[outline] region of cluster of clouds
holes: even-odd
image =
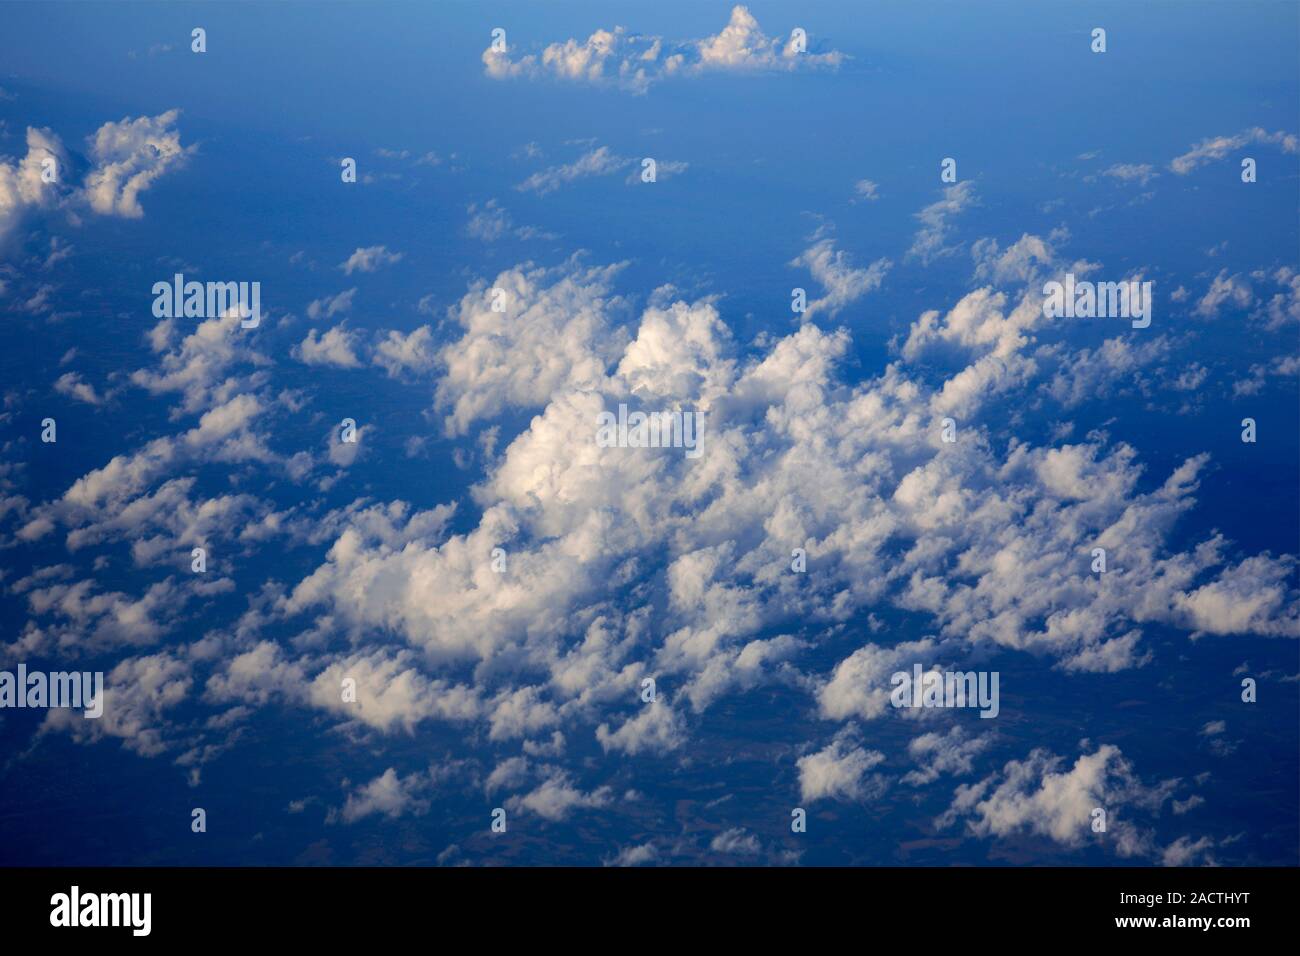
[[[401,502],[355,504],[308,521],[241,493],[196,502],[193,483],[171,473],[198,460],[259,466],[300,481],[325,464],[322,456],[277,454],[258,420],[288,401],[270,385],[270,360],[243,338],[235,315],[205,321],[184,337],[165,319],[150,334],[158,365],[132,374],[132,385],[175,400],[173,416],[197,421],[87,474],[52,503],[19,508],[18,540],[35,541],[63,528],[69,550],[129,539],[138,566],[166,565],[184,545],[232,536],[251,549],[276,538],[329,545],[322,563],[295,584],[268,587],[237,623],[190,644],[157,649],[189,604],[233,587],[229,579],[168,576],[138,600],[72,579],[70,568],[20,586],[34,618],[6,655],[139,645],[145,654],[115,672],[120,717],[80,730],[53,716],[49,729],[120,738],[143,754],[178,751],[177,762],[194,772],[251,711],[272,704],[313,708],[370,734],[413,733],[427,720],[481,728],[494,746],[521,750],[488,775],[507,808],[553,821],[621,799],[607,785],[582,786],[562,757],[582,726],[608,755],[663,756],[682,751],[702,713],[726,696],[777,683],[807,694],[819,718],[842,729],[795,761],[801,800],[868,801],[888,788],[883,752],[860,743],[861,727],[898,716],[888,704],[889,674],[912,663],[958,665],[979,648],[1034,653],[1066,671],[1115,672],[1148,663],[1142,630],[1156,624],[1200,634],[1300,634],[1291,557],[1239,556],[1217,535],[1179,552],[1168,545],[1176,521],[1192,507],[1203,454],[1150,481],[1134,448],[1096,436],[1057,448],[998,442],[982,414],[1001,394],[1029,386],[1050,364],[1034,343],[1045,322],[1033,285],[1069,267],[1047,239],[1027,235],[1009,247],[980,243],[976,271],[990,283],[916,319],[894,363],[854,386],[840,378],[849,334],[810,322],[748,355],[733,341],[713,299],[685,300],[662,288],[639,313],[613,290],[622,265],[515,266],[473,286],[449,312],[459,336],[436,349],[430,328],[380,334],[364,349],[345,327],[311,331],[294,352],[300,360],[356,368],[369,363],[437,377],[434,402],[449,436],[468,435],[516,409],[534,416],[492,459],[472,494],[477,526],[452,533],[453,504],[422,511]],[[1026,829],[1070,845],[1080,799],[1059,797],[1055,758],[1039,754],[959,792],[950,815],[986,836]],[[699,460],[595,445],[598,412],[624,401],[702,411],[706,452]],[[890,645],[866,639],[823,675],[799,665],[802,654],[855,619],[883,606],[927,616],[934,636]],[[914,787],[971,771],[990,740],[925,728],[907,750],[917,766],[895,782]],[[432,778],[389,771],[349,795],[332,820],[423,812]],[[823,234],[796,261],[824,285],[826,313],[876,287],[885,266],[856,270]],[[1134,796],[1115,757],[1106,749],[1065,776],[1066,790]],[[223,710],[211,728],[169,727],[178,696]],[[921,364],[937,349],[958,362],[953,373],[929,382]],[[1103,581],[1087,572],[1091,547],[1107,547],[1114,565]],[[1147,836],[1123,830],[1125,853],[1161,854]],[[960,441],[942,444],[937,423],[946,414],[960,419]],[[638,703],[639,682],[653,675],[661,684],[654,704]],[[815,574],[790,573],[791,549],[804,548]],[[263,635],[272,624],[302,635],[289,645]],[[357,703],[339,699],[343,677],[357,681]],[[507,549],[508,574],[490,568],[495,547]],[[506,311],[492,311],[492,290],[506,291]],[[724,850],[738,853],[748,838],[733,833]]]
[[[744,347],[734,341],[715,297],[690,299],[665,286],[639,304],[615,291],[626,263],[520,264],[474,282],[449,309],[445,343],[428,326],[366,334],[346,326],[356,288],[311,302],[312,329],[290,351],[295,360],[431,384],[431,408],[447,437],[479,436],[486,468],[466,501],[421,508],[399,500],[279,509],[249,490],[203,497],[190,473],[203,464],[262,471],[299,486],[353,464],[357,449],[277,450],[272,423],[309,399],[275,387],[274,362],[231,312],[183,331],[166,318],[148,334],[154,363],[125,377],[130,386],[167,402],[178,427],[86,473],[53,501],[0,498],[4,546],[62,540],[69,554],[125,544],[136,567],[164,573],[138,596],[105,588],[63,563],[6,585],[30,610],[27,626],[0,649],[1,657],[125,655],[111,668],[104,720],[84,723],[54,710],[41,728],[89,742],[112,737],[143,756],[170,755],[194,780],[260,707],[287,706],[316,711],[363,738],[414,733],[431,721],[479,734],[500,758],[493,769],[452,763],[401,774],[395,766],[349,790],[327,818],[336,824],[427,813],[437,789],[463,777],[516,812],[553,822],[629,799],[567,758],[579,733],[613,759],[680,755],[709,709],[728,696],[777,685],[802,695],[824,731],[788,759],[801,801],[868,802],[894,786],[922,787],[973,774],[995,736],[918,724],[901,776],[864,737],[875,721],[908,719],[889,706],[889,674],[913,664],[958,666],[981,654],[1033,654],[1066,673],[1110,674],[1150,664],[1147,628],[1175,628],[1193,635],[1300,635],[1294,556],[1245,555],[1217,533],[1180,547],[1175,527],[1190,510],[1209,456],[1196,454],[1153,476],[1134,447],[1097,433],[1045,448],[1003,433],[1003,400],[1022,391],[1067,410],[1168,353],[1169,341],[1110,339],[1091,351],[1050,344],[1039,292],[1043,279],[1097,268],[1059,255],[1060,234],[972,244],[976,288],[917,317],[884,369],[850,383],[850,334],[818,324],[883,286],[893,263],[887,257],[859,267],[824,229],[792,263],[823,288],[798,328]],[[958,788],[937,824],[987,839],[1027,833],[1073,849],[1086,844],[1092,807],[1108,807],[1116,853],[1176,864],[1209,858],[1210,842],[1187,836],[1164,848],[1134,817],[1159,817],[1182,783],[1144,784],[1116,746],[1105,744],[1073,763],[1042,749]],[[24,209],[82,202],[99,215],[140,216],[140,193],[185,158],[171,113],[103,126],[90,142],[93,165],[77,195],[47,191],[40,160],[67,154],[48,131],[28,130],[28,157],[0,168],[0,236]],[[483,55],[493,77],[544,72],[642,89],[656,76],[707,69],[780,69],[835,60],[788,53],[737,6],[727,29],[676,54],[617,32],[549,48],[540,59]],[[191,577],[176,564],[192,545],[250,554],[285,543],[321,549],[318,565],[294,581],[268,582],[236,620],[187,643],[173,637],[190,610],[236,589],[227,573]],[[702,413],[704,454],[696,461],[665,450],[602,448],[594,442],[596,415],[621,403]],[[1195,307],[1202,317],[1255,308],[1272,327],[1300,319],[1295,272],[1287,268],[1248,277],[1221,272]],[[953,219],[978,201],[965,181],[918,214],[920,229],[905,256],[926,263],[955,252]],[[850,650],[835,644],[853,624],[884,608],[926,622],[927,635],[895,644],[864,635]],[[630,163],[602,147],[519,185],[539,195],[582,176],[620,171]],[[469,234],[491,242],[517,229],[496,202],[470,208]],[[378,245],[358,248],[338,266],[349,277],[399,262],[403,254]],[[709,851],[756,858],[766,852],[756,836],[734,827],[711,837]],[[55,387],[94,405],[103,400],[88,383],[65,374]],[[652,842],[626,848],[615,862],[649,863],[667,853]],[[1181,158],[1188,169],[1233,147],[1213,140]],[[532,416],[498,449],[500,418]],[[1112,555],[1105,578],[1088,573],[1092,547]],[[826,669],[805,662],[825,642],[838,659]],[[204,720],[174,717],[183,702],[212,711]],[[791,550],[806,551],[811,574],[791,573]],[[957,419],[959,441],[940,440],[942,418]],[[660,682],[653,704],[637,696],[644,677]],[[340,699],[344,678],[357,682],[356,703]],[[1146,173],[1112,166],[1109,176],[1140,180]],[[507,573],[492,569],[495,548],[507,552]]]
[[[1199,168],[1221,161],[1234,153],[1244,157],[1244,150],[1255,145],[1279,149],[1285,154],[1300,154],[1300,136],[1282,131],[1270,132],[1260,127],[1252,127],[1235,134],[1213,136],[1205,138],[1160,167],[1154,162],[1129,162],[1113,163],[1096,174],[1083,176],[1085,182],[1094,182],[1103,177],[1122,186],[1132,186],[1144,190],[1129,205],[1149,200],[1155,192],[1148,188],[1153,181],[1161,178],[1163,169],[1180,177],[1187,176]],[[1078,157],[1087,160],[1096,159],[1100,152],[1091,152]],[[1091,211],[1090,216],[1096,216],[1101,210]]]
[[[1231,312],[1245,313],[1271,331],[1300,323],[1300,273],[1290,266],[1282,266],[1271,270],[1255,270],[1247,274],[1233,273],[1223,268],[1211,281],[1205,292],[1195,303],[1193,314],[1199,318],[1214,319]]]
[[[1176,777],[1150,785],[1144,784],[1118,747],[1108,744],[1081,754],[1067,771],[1064,758],[1039,747],[1023,760],[1009,760],[1000,772],[995,772],[974,783],[958,785],[951,807],[935,823],[942,829],[962,822],[971,835],[1005,837],[1023,834],[1047,839],[1067,848],[1079,848],[1090,842],[1112,846],[1119,857],[1153,859],[1166,865],[1213,864],[1209,851],[1214,845],[1213,838],[1184,835],[1165,847],[1159,847],[1151,829],[1134,822],[1134,817],[1158,816],[1183,782]],[[1106,830],[1095,833],[1093,826],[1096,810],[1104,810]]]
[[[141,196],[165,174],[182,166],[195,147],[183,147],[176,124],[180,111],[171,110],[154,117],[143,116],[104,123],[87,141],[88,165],[83,159],[75,162],[59,136],[49,129],[28,127],[26,134],[26,155],[16,162],[0,161],[0,244],[11,237],[24,217],[32,212],[62,208],[74,216],[87,209],[94,214],[130,218],[142,218]]]
[[[461,337],[420,354],[437,376],[435,402],[448,435],[469,435],[514,409],[532,413],[530,424],[493,457],[472,496],[481,516],[469,531],[451,532],[451,506],[422,511],[400,502],[361,504],[330,515],[314,535],[330,545],[322,564],[208,642],[205,701],[238,710],[275,702],[318,709],[373,733],[413,732],[426,720],[481,727],[495,745],[520,748],[490,775],[508,808],[549,819],[619,800],[606,786],[583,787],[561,761],[570,737],[584,726],[606,754],[653,755],[680,753],[700,715],[727,695],[777,683],[808,693],[819,718],[844,729],[794,763],[802,800],[864,801],[883,791],[882,752],[857,741],[858,728],[897,716],[888,703],[889,673],[913,663],[958,665],[980,648],[1045,656],[1064,671],[1111,673],[1149,663],[1143,629],[1165,625],[1196,634],[1300,634],[1291,557],[1237,556],[1215,535],[1182,552],[1169,546],[1175,523],[1190,509],[1206,457],[1198,454],[1152,482],[1133,447],[1097,436],[1056,447],[996,442],[983,413],[1000,395],[1031,385],[1049,366],[1034,342],[1045,324],[1033,284],[1071,267],[1043,237],[1026,236],[1010,247],[979,246],[986,285],[917,318],[894,363],[855,386],[839,378],[849,335],[808,323],[748,356],[735,345],[713,299],[685,301],[665,288],[630,323],[631,304],[612,291],[621,265],[516,266],[473,286],[450,311]],[[1059,799],[1055,758],[1033,754],[1012,772],[959,791],[952,818],[970,817],[974,833],[998,836],[1022,827],[1071,846],[1077,799]],[[595,445],[597,412],[629,399],[653,408],[690,407],[704,413],[706,454],[697,460]],[[201,333],[163,353],[162,370],[140,375],[142,385],[176,390],[189,413],[219,409],[229,352]],[[892,645],[867,639],[823,675],[799,666],[806,649],[877,607],[926,615],[934,636]],[[909,787],[970,773],[989,740],[925,728],[908,749],[917,766],[898,781]],[[342,821],[424,805],[425,778],[384,777],[355,793],[337,814]],[[1065,777],[1091,796],[1110,777],[1104,794],[1147,810],[1106,748]],[[799,260],[833,290],[849,267],[820,236]],[[937,349],[960,362],[942,381],[928,382],[920,364]],[[1106,547],[1114,562],[1104,581],[1087,572],[1091,547]],[[299,357],[340,344],[332,330],[308,335]],[[259,635],[276,621],[304,635],[291,646]],[[792,548],[804,548],[816,573],[801,579],[788,568]],[[1161,854],[1148,838],[1122,830],[1126,853]],[[962,438],[953,446],[939,441],[939,418],[958,416]],[[655,704],[638,703],[639,682],[650,675],[661,683]],[[337,688],[345,675],[358,681],[358,704],[342,704]],[[508,553],[508,573],[490,568],[496,546]],[[71,497],[93,502],[94,472]],[[493,289],[507,291],[505,313],[491,310]],[[338,636],[352,651],[328,651]]]
[[[670,77],[689,77],[715,71],[749,74],[761,72],[787,72],[802,68],[838,68],[847,57],[838,51],[819,53],[800,51],[793,35],[785,39],[766,36],[746,6],[734,6],[727,24],[718,34],[674,44],[661,37],[631,34],[623,26],[597,30],[584,41],[573,39],[549,44],[541,53],[513,57],[510,48],[493,43],[482,54],[486,75],[495,79],[550,77],[596,85],[610,85],[642,95],[655,83]]]
[[[489,199],[482,203],[470,203],[467,207],[468,221],[465,232],[472,237],[490,243],[508,236],[520,240],[544,239],[549,240],[559,239],[558,235],[529,226],[517,226],[509,213],[496,199]]]
[[[278,508],[249,490],[205,495],[192,475],[203,466],[262,469],[296,485],[347,467],[352,461],[339,455],[336,430],[331,429],[320,450],[277,451],[277,422],[302,409],[304,397],[273,386],[270,358],[257,348],[234,309],[221,316],[201,321],[183,336],[173,318],[160,321],[147,335],[156,363],[125,375],[127,386],[172,402],[169,417],[181,430],[155,437],[79,477],[62,495],[41,503],[12,495],[7,510],[13,531],[0,544],[42,544],[61,538],[70,556],[124,543],[137,570],[162,568],[168,573],[138,597],[104,589],[94,577],[70,581],[71,567],[60,565],[12,585],[12,591],[25,597],[31,614],[24,628],[3,649],[6,659],[32,655],[93,656],[132,646],[152,647],[162,642],[196,605],[235,590],[235,582],[223,571],[236,556],[253,554],[278,537],[303,542],[330,527],[328,520]],[[190,549],[200,546],[227,555],[204,575],[189,574]],[[168,653],[167,663],[190,668],[192,660]]]

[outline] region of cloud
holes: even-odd
[[[127,647],[147,647],[157,643],[175,628],[187,601],[231,589],[229,580],[180,583],[172,576],[152,584],[138,598],[123,592],[102,590],[91,578],[69,583],[55,581],[33,589],[26,595],[30,621],[15,642],[3,648],[7,657],[19,654],[47,654],[55,651],[72,658]]]
[[[488,777],[484,785],[485,793],[490,795],[500,789],[516,789],[522,786],[528,779],[530,775],[530,763],[526,756],[517,756],[508,759],[499,764]]]
[[[1079,275],[1092,271],[1093,265],[1083,262],[1076,262],[1070,265],[1060,259],[1053,244],[1059,233],[1054,231],[1048,240],[1026,233],[1005,249],[994,239],[989,238],[978,240],[972,244],[971,253],[976,265],[974,275],[977,280],[1001,287],[1010,285],[1035,286],[1050,274],[1054,275],[1070,270]]]
[[[756,71],[791,71],[805,65],[839,66],[845,58],[843,54],[834,51],[818,55],[797,53],[792,42],[770,38],[763,34],[756,20],[744,5],[737,5],[732,10],[729,22],[718,34],[696,42],[699,55],[698,70]]]
[[[246,337],[240,335],[240,318],[236,309],[231,309],[223,316],[203,320],[174,347],[176,319],[163,319],[150,333],[152,350],[161,354],[158,368],[137,370],[131,374],[131,382],[153,394],[181,393],[180,414],[193,414],[229,400],[239,393],[255,389],[263,379],[255,372],[243,376],[230,374],[238,364],[257,368],[269,365],[269,359],[251,347]]]
[[[410,734],[424,720],[440,720],[452,723],[463,723],[477,719],[486,713],[485,704],[472,689],[448,681],[429,678],[420,668],[418,658],[407,651],[387,652],[381,648],[365,652],[360,651],[333,660],[306,683],[299,681],[295,693],[305,693],[314,706],[385,732],[401,729]],[[343,702],[341,690],[344,680],[352,680],[356,693],[355,702]]]
[[[563,185],[587,177],[608,175],[627,167],[633,160],[615,155],[604,145],[586,153],[573,163],[549,167],[533,174],[515,187],[524,193],[530,191],[545,195],[558,189]]]
[[[350,276],[356,271],[369,273],[377,271],[381,267],[394,264],[400,261],[404,254],[391,252],[382,244],[369,247],[358,247],[347,260],[340,264],[338,268]]]
[[[797,668],[790,662],[809,645],[788,634],[767,640],[755,640],[734,649],[717,651],[683,691],[694,712],[701,713],[724,695],[742,692],[781,680],[797,685],[802,683]]]
[[[836,249],[833,237],[821,237],[790,263],[791,266],[806,267],[814,279],[820,283],[825,293],[823,297],[808,303],[804,316],[805,320],[823,311],[833,316],[845,306],[880,287],[892,263],[886,258],[878,259],[865,269],[853,269],[846,253]]]
[[[1300,273],[1289,267],[1280,267],[1271,274],[1270,278],[1281,287],[1281,291],[1274,293],[1262,306],[1262,312],[1267,328],[1274,330],[1293,323],[1300,324]]]
[[[1145,186],[1149,181],[1159,175],[1151,164],[1115,164],[1102,171],[1102,175],[1127,183],[1134,182],[1141,186]]]
[[[417,374],[433,370],[437,360],[430,326],[424,325],[404,335],[392,329],[374,346],[372,363],[383,368],[390,377],[398,378],[405,374]]]
[[[538,787],[522,797],[511,797],[505,805],[511,812],[526,811],[552,822],[561,822],[576,810],[587,808],[603,808],[612,801],[612,790],[608,787],[601,787],[594,791],[584,792],[577,788],[568,774],[556,771]]]
[[[907,750],[909,755],[919,766],[902,777],[902,782],[914,786],[928,785],[944,774],[963,775],[974,771],[974,759],[993,744],[993,735],[989,733],[969,737],[958,724],[950,728],[947,734],[932,732],[920,735],[909,742]]]
[[[654,863],[659,860],[659,851],[654,843],[651,841],[644,844],[622,848],[613,860],[605,865],[628,867]]]
[[[427,813],[431,803],[418,795],[427,787],[427,776],[419,774],[412,774],[403,778],[398,776],[394,768],[390,767],[382,774],[347,796],[345,804],[337,814],[337,818],[349,824],[375,814],[381,814],[391,819],[396,819],[408,813],[417,816]]]
[[[548,270],[525,265],[499,274],[488,289],[481,286],[467,294],[451,312],[465,334],[440,352],[439,359],[446,371],[437,388],[436,406],[451,411],[444,421],[449,434],[463,434],[475,420],[510,407],[538,407],[564,386],[594,387],[604,382],[606,366],[619,352],[619,336],[611,334],[608,312],[622,301],[610,295],[612,282],[621,266]],[[497,300],[505,307],[503,312],[492,311]],[[499,290],[504,294],[499,300],[491,290]]]
[[[944,828],[964,819],[969,833],[982,837],[1027,833],[1044,837],[1072,850],[1091,842],[1101,842],[1121,857],[1150,857],[1158,855],[1152,832],[1133,823],[1131,818],[1156,815],[1180,782],[1175,778],[1150,786],[1143,784],[1117,746],[1103,744],[1094,752],[1081,754],[1069,770],[1062,770],[1063,758],[1037,748],[1023,761],[1010,760],[1003,769],[974,784],[958,786],[952,805],[936,823]],[[1107,812],[1107,829],[1104,835],[1092,832],[1093,810],[1099,807]]]
[[[481,54],[487,75],[493,78],[552,76],[569,80],[598,83],[609,81],[636,92],[644,92],[653,80],[649,70],[658,58],[661,45],[652,38],[629,36],[624,27],[616,27],[611,30],[596,30],[584,43],[571,38],[561,43],[551,43],[539,56],[529,55],[512,62],[508,50],[487,49]]]
[[[53,162],[58,176],[65,176],[70,169],[67,153],[60,140],[51,130],[28,127],[26,133],[27,154],[15,164],[0,161],[0,248],[13,233],[29,210],[52,207],[60,198],[59,182],[46,182],[43,175],[47,162]]]
[[[685,728],[679,716],[663,699],[647,706],[636,716],[626,720],[618,730],[611,732],[608,724],[601,724],[596,731],[596,736],[605,752],[620,751],[632,756],[642,753],[665,753],[678,747],[685,741]]]
[[[466,229],[470,236],[486,242],[494,242],[513,230],[513,225],[508,214],[494,199],[489,199],[482,209],[472,203],[466,208],[471,217]]]
[[[1269,133],[1258,126],[1233,135],[1207,138],[1194,146],[1186,153],[1174,158],[1168,167],[1177,175],[1186,175],[1201,165],[1222,159],[1230,153],[1252,144],[1278,145],[1284,152],[1293,154],[1300,151],[1300,140],[1296,135],[1283,132]]]
[[[321,336],[315,328],[310,329],[306,337],[292,349],[293,356],[305,364],[312,365],[336,366],[343,368],[360,368],[362,364],[356,353],[357,335],[341,325],[330,329]]]
[[[1275,636],[1300,636],[1300,624],[1292,601],[1291,578],[1295,570],[1295,561],[1288,559],[1275,560],[1266,555],[1256,555],[1227,568],[1216,578],[1176,598],[1176,606],[1185,624],[1199,632],[1222,634],[1255,632]]]
[[[49,252],[43,264],[43,269],[50,270],[56,264],[71,257],[76,248],[57,236],[51,236],[49,242]]]
[[[878,190],[879,186],[876,182],[866,179],[862,179],[855,183],[854,190],[857,197],[854,201],[864,200],[873,202],[879,199]]]
[[[717,35],[671,44],[660,37],[631,34],[623,26],[597,30],[584,41],[570,39],[548,45],[540,55],[530,54],[512,60],[510,49],[494,49],[491,44],[482,54],[486,74],[493,79],[550,77],[596,85],[610,85],[637,94],[645,94],[653,84],[669,77],[697,76],[713,70],[746,74],[765,72],[789,72],[802,68],[837,68],[847,57],[836,50],[823,53],[798,52],[792,38],[785,40],[766,36],[746,7],[738,5],[733,8],[728,23]]]
[[[1066,409],[1075,408],[1095,397],[1114,394],[1125,385],[1139,383],[1141,371],[1169,358],[1173,351],[1173,343],[1168,337],[1162,336],[1135,343],[1131,337],[1108,338],[1094,349],[1084,348],[1063,356],[1053,377],[1043,388]]]
[[[881,717],[891,709],[890,695],[891,689],[890,678],[896,671],[909,670],[915,662],[927,667],[937,648],[934,641],[927,638],[920,641],[904,642],[891,648],[869,643],[859,648],[837,664],[830,679],[821,688],[818,694],[821,715],[825,718],[843,720],[852,717],[871,719]]]
[[[351,310],[357,290],[355,287],[341,292],[334,296],[313,300],[308,306],[306,311],[309,318],[316,320],[322,318],[330,318]]]
[[[1249,309],[1256,301],[1250,284],[1237,275],[1229,276],[1226,269],[1220,271],[1194,309],[1195,314],[1208,318],[1216,318],[1225,305],[1241,310]]]
[[[743,828],[731,828],[715,836],[710,843],[710,851],[732,855],[751,856],[761,854],[761,845],[756,836],[748,832]]]
[[[72,551],[113,541],[129,541],[132,560],[139,568],[159,564],[175,566],[182,555],[188,567],[190,550],[196,546],[210,547],[221,541],[234,541],[239,535],[263,521],[274,522],[274,510],[251,494],[219,494],[206,498],[196,495],[194,477],[169,478],[155,489],[144,493],[116,509],[110,508],[68,531],[66,544]]]
[[[1257,269],[1246,275],[1220,270],[1193,309],[1193,314],[1208,319],[1216,319],[1226,311],[1248,312],[1250,318],[1269,330],[1274,331],[1300,321],[1300,274],[1286,266],[1273,270]],[[1268,285],[1276,286],[1276,290],[1269,294]]]
[[[560,721],[559,712],[551,701],[543,699],[538,687],[523,687],[516,690],[501,693],[493,703],[490,721],[489,739],[495,741],[517,739],[529,736],[552,727]]]
[[[1194,314],[1209,319],[1216,319],[1225,311],[1249,311],[1251,319],[1260,322],[1267,330],[1276,330],[1293,323],[1300,323],[1300,273],[1286,266],[1270,271],[1262,269],[1253,271],[1248,275],[1231,273],[1226,269],[1220,270],[1194,308]],[[1270,295],[1265,292],[1257,296],[1255,289],[1274,284],[1279,289]]]
[[[1233,389],[1234,397],[1255,395],[1262,391],[1270,377],[1293,378],[1300,372],[1300,356],[1280,356],[1272,359],[1268,365],[1256,364],[1251,366],[1249,378],[1234,382]]]
[[[50,294],[56,291],[56,287],[49,284],[42,284],[32,296],[19,307],[24,311],[34,314],[40,314],[53,311],[49,302]]]
[[[167,652],[125,659],[105,674],[103,715],[99,719],[85,720],[79,711],[68,709],[50,709],[41,728],[41,733],[63,731],[79,742],[87,743],[109,738],[121,739],[124,748],[145,757],[157,756],[167,751],[174,741],[169,739],[174,732],[166,717],[166,712],[174,710],[185,700],[192,685],[191,664]]]
[[[173,127],[181,111],[174,109],[153,117],[144,116],[103,124],[89,140],[91,156],[96,165],[85,179],[84,194],[92,209],[97,213],[140,219],[144,214],[138,198],[162,175],[183,165],[195,147],[182,147],[179,132]]]
[[[867,778],[867,772],[885,760],[884,754],[854,746],[842,739],[837,739],[821,751],[799,758],[797,762],[802,801],[809,802],[826,798],[849,801],[858,801],[878,791],[882,785]]]
[[[55,390],[59,393],[91,405],[100,406],[106,401],[105,397],[100,395],[91,384],[87,383],[75,372],[69,372],[62,375],[55,383]]]
[[[953,253],[956,249],[946,246],[953,228],[949,220],[964,211],[976,202],[972,180],[967,180],[943,189],[943,198],[923,209],[916,217],[923,223],[906,255],[910,258],[919,258],[923,265],[927,265],[936,258]]]
[[[1209,837],[1204,837],[1194,840],[1189,836],[1182,836],[1161,851],[1160,858],[1161,866],[1185,866],[1194,864],[1199,859],[1204,858],[1207,865],[1213,865],[1213,859],[1208,857],[1208,851],[1215,846],[1215,841]]]
[[[488,712],[480,695],[468,686],[430,677],[423,673],[413,652],[377,648],[319,659],[309,655],[289,658],[275,642],[262,640],[223,661],[206,683],[204,699],[214,703],[239,703],[264,706],[274,701],[313,707],[351,723],[385,733],[401,731],[411,735],[423,721],[434,719],[461,725],[480,718]],[[344,700],[344,681],[350,681],[355,700]]]
[[[471,236],[485,242],[494,242],[508,236],[521,240],[542,239],[555,240],[559,235],[528,226],[516,226],[509,214],[495,199],[490,199],[481,205],[471,203],[466,207],[470,217],[465,231]]]

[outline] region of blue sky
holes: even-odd
[[[715,4],[6,4],[0,55],[0,668],[104,671],[105,716],[0,708],[0,860],[28,864],[1296,864],[1297,850],[1297,550],[1300,106],[1294,3]],[[913,667],[1000,674],[1000,713],[893,707],[890,676]],[[158,319],[150,289],[180,271],[192,280],[260,282],[263,321],[246,330],[234,314]],[[702,415],[702,450],[597,447],[595,414],[622,404]],[[1092,282],[1151,282],[1152,322],[1044,316],[1044,284],[1069,274]],[[357,443],[339,441],[343,418],[360,426]]]

